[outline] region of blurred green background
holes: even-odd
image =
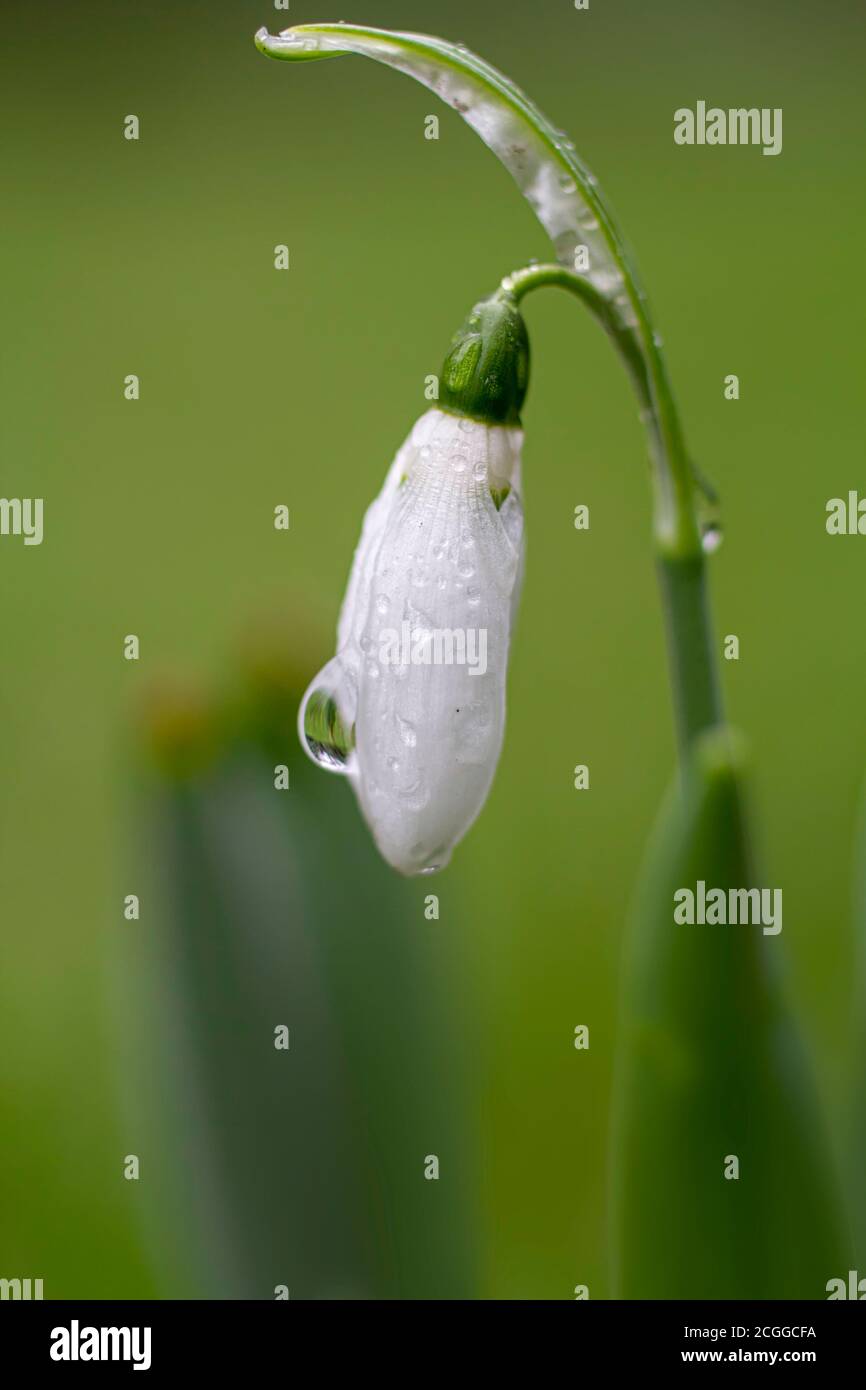
[[[2,393],[3,495],[45,497],[44,545],[0,541],[2,978],[0,982],[0,1275],[44,1277],[46,1297],[165,1297],[122,1157],[155,1142],[125,1111],[114,978],[126,936],[148,932],[147,856],[135,812],[135,712],[147,683],[178,668],[210,686],[232,669],[237,634],[266,612],[330,638],[363,511],[424,400],[422,388],[472,301],[548,245],[507,175],[466,126],[421,87],[358,59],[296,67],[265,61],[251,43],[255,29],[335,16],[293,5],[289,15],[260,0],[35,7],[6,0],[2,13],[4,159]],[[695,460],[722,492],[725,543],[711,565],[717,633],[740,636],[740,662],[723,664],[731,718],[749,734],[766,881],[783,888],[791,985],[841,1150],[851,1065],[852,845],[862,772],[866,653],[859,628],[866,541],[825,535],[825,501],[866,483],[862,460],[862,329],[856,293],[866,197],[859,171],[864,14],[857,2],[615,3],[412,3],[344,2],[337,17],[460,39],[508,73],[567,131],[611,197],[648,285]],[[484,1297],[570,1297],[576,1283],[606,1297],[607,1142],[622,939],[631,888],[674,758],[663,641],[650,552],[644,440],[625,378],[605,340],[565,296],[530,302],[533,377],[524,417],[528,573],[512,662],[507,743],[488,807],[436,886],[411,884],[401,932],[429,935],[466,994],[479,1164],[472,1205]],[[677,148],[672,111],[696,103],[784,108],[784,153],[771,160],[754,148]],[[143,892],[142,922],[124,922],[123,896]],[[573,791],[574,764],[590,765],[591,791]],[[140,636],[140,663],[122,660],[122,638]],[[441,920],[424,921],[425,892],[440,894]],[[289,534],[272,529],[276,504],[292,508]],[[141,400],[123,401],[125,374],[141,376]],[[288,243],[291,271],[273,270],[273,246]],[[591,530],[574,532],[573,508],[590,504]],[[723,399],[725,374],[740,375],[741,400]],[[140,116],[140,141],[122,139],[126,114]],[[578,1023],[590,1025],[590,1051],[572,1048]],[[441,118],[438,143],[422,138],[429,112]]]

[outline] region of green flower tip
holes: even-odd
[[[260,53],[275,59],[298,60],[320,59],[341,56],[346,52],[333,39],[343,26],[338,24],[295,26],[272,36],[264,26],[254,34],[254,43]],[[329,46],[323,46],[320,41],[325,38],[330,41]]]
[[[475,305],[465,323],[455,335],[441,371],[439,405],[444,410],[491,425],[520,425],[520,413],[528,386],[529,364],[529,343],[525,324],[513,296],[500,288],[495,294]]]

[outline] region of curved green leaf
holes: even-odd
[[[621,334],[634,335],[650,387],[650,443],[656,469],[658,534],[688,548],[699,544],[692,508],[694,477],[686,455],[661,351],[637,272],[603,191],[565,133],[557,129],[510,79],[465,47],[430,36],[389,31],[355,25],[326,23],[298,26],[273,37],[262,28],[255,37],[260,52],[277,59],[299,61],[356,54],[371,58],[417,79],[459,113],[510,172],[553,243],[559,263],[574,269],[576,247],[587,246],[590,268],[582,273],[607,306],[609,316]]]
[[[417,79],[458,112],[509,170],[555,245],[558,261],[573,268],[575,248],[582,243],[589,248],[590,269],[585,274],[597,290],[617,306],[621,320],[636,324],[642,295],[601,189],[565,135],[557,130],[510,80],[469,50],[433,37],[384,31],[355,25],[303,25],[274,37],[262,31],[255,37],[258,48],[271,57],[292,60],[338,56],[353,53],[373,58]]]

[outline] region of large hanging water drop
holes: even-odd
[[[299,719],[299,727],[304,748],[313,761],[331,771],[346,774],[349,770],[355,743],[354,719],[357,702],[357,687],[353,676],[346,668],[340,657],[335,657],[323,669],[310,685],[303,699]]]

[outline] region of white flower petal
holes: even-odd
[[[440,869],[481,809],[492,781],[503,738],[508,647],[522,566],[522,511],[519,494],[522,435],[520,429],[487,425],[432,409],[418,421],[389,471],[382,491],[366,514],[339,623],[337,656],[326,670],[344,729],[354,725],[354,750],[346,765],[363,811],[383,855],[396,869],[409,874]],[[490,490],[503,500],[499,511]]]

